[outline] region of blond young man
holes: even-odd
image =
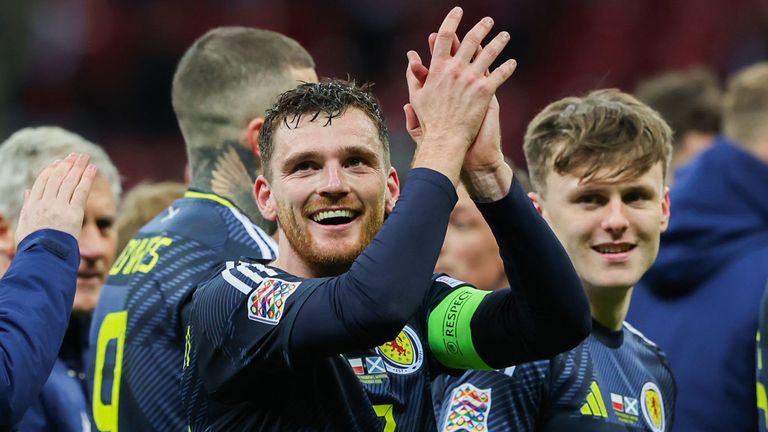
[[[571,97],[550,104],[530,122],[526,135],[524,148],[534,190],[529,196],[568,252],[589,299],[593,323],[592,334],[576,348],[547,360],[529,363],[497,372],[468,372],[460,378],[442,377],[434,387],[438,424],[442,431],[477,430],[563,431],[669,431],[672,426],[676,388],[668,363],[658,347],[624,322],[634,286],[653,262],[658,251],[660,235],[666,229],[670,213],[670,204],[664,180],[671,153],[671,131],[658,114],[629,95],[613,90],[599,90],[581,98]]]

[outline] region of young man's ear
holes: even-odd
[[[259,175],[254,184],[254,196],[259,209],[265,220],[272,222],[277,221],[277,207],[271,194],[271,189],[266,179],[263,175]]]
[[[540,202],[541,198],[540,197],[537,193],[533,192],[528,192],[528,196],[531,200],[535,208],[538,212],[539,214],[543,216],[543,209]]]
[[[669,195],[669,187],[664,187],[664,193],[661,204],[662,206],[661,231],[662,233],[666,231],[668,227],[671,214],[671,203]]]
[[[250,121],[247,127],[246,138],[248,144],[252,152],[260,159],[261,157],[259,146],[259,137],[260,131],[263,126],[264,122],[264,117],[256,117]]]
[[[399,179],[395,168],[390,167],[387,179],[385,201],[385,214],[390,214],[393,210],[396,203],[399,197],[400,192],[400,188]]]

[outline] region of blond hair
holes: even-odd
[[[665,177],[670,163],[672,150],[672,131],[659,114],[632,96],[614,89],[592,91],[586,97],[568,97],[550,104],[529,123],[524,141],[524,150],[533,189],[540,193],[544,193],[546,178],[551,169],[560,174],[569,173],[580,177],[582,181],[595,180],[599,172],[604,179],[616,179],[633,178],[643,174],[661,161]]]

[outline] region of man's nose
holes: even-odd
[[[602,228],[615,235],[621,235],[629,226],[629,221],[626,215],[626,210],[624,202],[619,198],[612,198],[608,204],[606,210],[608,213],[602,223]]]
[[[100,230],[94,223],[86,223],[83,227],[81,233],[79,243],[80,254],[82,258],[93,260],[106,255],[107,243]]]
[[[330,163],[325,166],[324,171],[324,177],[322,181],[322,184],[318,191],[321,195],[328,196],[343,196],[350,192],[349,183],[341,165],[336,163]]]

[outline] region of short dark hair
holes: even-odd
[[[377,129],[379,138],[383,147],[385,166],[390,166],[388,130],[384,121],[379,103],[370,91],[372,86],[368,84],[358,86],[354,81],[326,78],[317,83],[305,83],[280,95],[274,106],[268,110],[259,137],[259,144],[264,172],[267,179],[271,178],[270,162],[273,152],[273,140],[274,134],[281,122],[288,128],[296,128],[305,114],[311,116],[311,121],[316,120],[321,114],[325,116],[327,125],[331,124],[333,118],[341,117],[348,108],[357,108],[364,112],[372,121]]]
[[[278,33],[266,30],[244,27],[219,27],[208,32],[196,40],[181,59],[174,74],[172,86],[172,104],[187,145],[193,172],[196,164],[195,149],[220,145],[223,140],[238,140],[251,119],[262,116],[280,93],[295,86],[296,81],[292,74],[297,70],[314,68],[314,61],[307,51],[295,40]]]
[[[655,76],[641,82],[635,90],[635,96],[640,100],[659,112],[673,130],[673,147],[677,150],[685,133],[691,131],[715,134],[720,134],[722,110],[722,90],[714,74],[706,68],[695,68],[690,70],[670,72]]]

